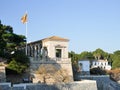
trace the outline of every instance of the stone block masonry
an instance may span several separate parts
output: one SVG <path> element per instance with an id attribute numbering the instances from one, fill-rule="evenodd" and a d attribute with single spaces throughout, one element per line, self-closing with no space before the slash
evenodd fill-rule
<path id="1" fill-rule="evenodd" d="M 31 84 L 33 83 L 29 84 L 13 84 L 13 87 L 10 86 L 10 83 L 0 83 L 0 90 L 97 90 L 97 88 L 96 81 L 90 80 L 82 80 L 84 81 L 80 81 L 68 83 L 64 83 L 51 85 L 36 83 L 38 84 Z"/>
<path id="2" fill-rule="evenodd" d="M 87 80 L 85 79 L 90 80 L 96 80 L 97 84 L 97 86 L 98 90 L 120 90 L 120 85 L 118 83 L 111 80 L 108 75 L 88 75 L 82 76 L 80 75 L 76 78 L 79 80 Z"/>
<path id="3" fill-rule="evenodd" d="M 61 59 L 60 61 L 54 60 L 56 59 L 51 59 L 47 61 L 45 60 L 40 60 L 38 57 L 38 60 L 34 59 L 35 58 L 30 58 L 31 63 L 30 67 L 30 71 L 33 75 L 31 76 L 34 76 L 33 81 L 33 83 L 38 83 L 39 80 L 40 79 L 36 77 L 35 73 L 36 69 L 37 71 L 39 67 L 44 64 L 44 65 L 48 66 L 46 65 L 52 65 L 56 67 L 57 68 L 61 69 L 65 69 L 67 72 L 69 78 L 71 78 L 70 81 L 73 81 L 73 74 L 72 70 L 71 59 L 67 58 L 68 59 Z"/>
<path id="4" fill-rule="evenodd" d="M 0 66 L 0 82 L 5 82 L 6 81 L 6 77 L 5 66 Z"/>

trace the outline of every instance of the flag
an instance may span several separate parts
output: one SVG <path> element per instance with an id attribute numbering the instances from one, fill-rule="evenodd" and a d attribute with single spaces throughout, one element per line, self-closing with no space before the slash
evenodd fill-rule
<path id="1" fill-rule="evenodd" d="M 27 22 L 27 12 L 23 17 L 22 15 L 21 21 L 23 24 Z"/>

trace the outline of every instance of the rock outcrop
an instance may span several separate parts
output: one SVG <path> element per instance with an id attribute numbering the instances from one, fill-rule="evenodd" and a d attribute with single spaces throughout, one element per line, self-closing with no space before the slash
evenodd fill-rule
<path id="1" fill-rule="evenodd" d="M 67 70 L 59 68 L 56 66 L 52 64 L 44 64 L 40 65 L 40 66 L 38 70 L 37 70 L 35 74 L 34 73 L 35 78 L 33 78 L 33 82 L 36 83 L 41 83 L 50 84 L 63 83 L 61 82 L 67 83 L 71 81 L 69 77 L 68 76 Z"/>

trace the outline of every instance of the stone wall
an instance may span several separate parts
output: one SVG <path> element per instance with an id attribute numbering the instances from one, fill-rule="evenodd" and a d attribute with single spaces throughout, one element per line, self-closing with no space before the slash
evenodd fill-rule
<path id="1" fill-rule="evenodd" d="M 68 77 L 72 78 L 71 79 L 72 82 L 73 80 L 73 74 L 72 70 L 71 59 L 70 58 L 57 60 L 56 59 L 42 60 L 38 58 L 39 59 L 32 58 L 31 56 L 30 61 L 31 61 L 30 70 L 32 74 L 35 74 L 35 72 L 40 66 L 40 65 L 44 64 L 49 65 L 47 64 L 51 64 L 60 69 L 65 69 L 67 71 Z M 35 83 L 40 80 L 36 79 L 38 78 L 34 76 L 35 79 L 34 79 L 33 83 Z"/>
<path id="2" fill-rule="evenodd" d="M 62 48 L 59 48 L 63 51 L 62 52 L 61 58 L 68 58 L 68 42 L 64 41 L 46 41 L 48 42 L 44 42 L 43 45 L 43 46 L 47 46 L 48 52 L 48 56 L 51 58 L 53 58 L 57 56 L 55 55 L 56 53 L 55 49 L 57 48 L 54 46 L 60 45 L 58 46 L 62 46 Z"/>
<path id="3" fill-rule="evenodd" d="M 0 66 L 0 82 L 5 82 L 6 81 L 6 77 L 5 66 Z"/>
<path id="4" fill-rule="evenodd" d="M 12 88 L 10 85 L 10 83 L 0 83 L 0 90 L 97 90 L 96 81 L 90 80 L 82 80 L 84 81 L 74 82 L 73 82 L 65 84 L 66 83 L 60 84 L 49 85 L 45 84 L 31 84 L 33 83 L 29 84 L 13 84 Z"/>
<path id="5" fill-rule="evenodd" d="M 11 83 L 0 83 L 0 90 L 11 90 Z"/>
<path id="6" fill-rule="evenodd" d="M 81 75 L 77 77 L 77 80 L 87 80 L 85 79 L 90 80 L 96 80 L 97 84 L 97 86 L 98 90 L 120 90 L 120 85 L 118 83 L 111 80 L 108 75 L 95 75 L 97 76 L 93 75 L 89 75 L 81 76 Z"/>

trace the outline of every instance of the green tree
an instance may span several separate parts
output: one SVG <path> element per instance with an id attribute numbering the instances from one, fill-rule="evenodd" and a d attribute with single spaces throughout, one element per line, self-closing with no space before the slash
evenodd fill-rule
<path id="1" fill-rule="evenodd" d="M 113 69 L 118 68 L 120 68 L 120 50 L 116 50 L 118 51 L 115 51 L 112 57 L 113 63 L 112 62 L 112 67 Z"/>
<path id="2" fill-rule="evenodd" d="M 93 52 L 93 56 L 94 56 L 96 60 L 101 59 L 107 59 L 109 55 L 108 53 L 103 51 L 103 50 L 99 48 L 94 51 Z"/>
<path id="3" fill-rule="evenodd" d="M 29 66 L 29 59 L 25 54 L 24 52 L 20 51 L 15 51 L 15 52 L 12 56 L 10 61 L 8 65 L 8 68 L 15 71 L 20 74 L 26 70 Z"/>
<path id="4" fill-rule="evenodd" d="M 2 24 L 0 20 L 0 57 L 7 58 L 8 62 L 8 68 L 16 71 L 19 73 L 21 73 L 26 70 L 29 65 L 29 60 L 27 56 L 26 57 L 25 53 L 21 52 L 22 51 L 17 51 L 17 48 L 25 44 L 26 39 L 25 36 L 21 35 L 18 35 L 13 32 L 13 28 L 11 26 L 5 25 Z M 14 54 L 11 54 L 11 52 L 14 52 Z"/>
<path id="5" fill-rule="evenodd" d="M 15 71 L 19 74 L 20 74 L 24 71 L 26 71 L 24 70 L 28 67 L 22 63 L 18 62 L 17 61 L 13 59 L 10 63 L 9 62 L 8 68 Z"/>
<path id="6" fill-rule="evenodd" d="M 111 53 L 108 53 L 108 59 L 107 57 L 108 63 L 108 64 L 112 66 L 113 61 L 113 57 L 115 55 Z"/>
<path id="7" fill-rule="evenodd" d="M 26 40 L 25 41 L 25 36 L 21 35 L 18 35 L 13 32 L 13 28 L 11 26 L 3 25 L 1 22 L 0 20 L 0 57 L 4 57 L 7 55 L 5 54 L 10 54 L 8 55 L 6 56 L 10 56 L 10 55 L 11 52 L 15 50 L 18 46 L 20 46 L 24 44 Z"/>
<path id="8" fill-rule="evenodd" d="M 29 65 L 29 59 L 25 54 L 25 52 L 17 50 L 18 51 L 14 51 L 16 52 L 12 55 L 12 59 L 13 59 L 21 63 L 23 63 L 27 65 Z"/>
<path id="9" fill-rule="evenodd" d="M 90 52 L 85 51 L 83 52 L 79 55 L 79 59 L 81 60 L 86 59 L 90 59 L 88 60 L 94 59 L 94 57 L 92 53 Z"/>
<path id="10" fill-rule="evenodd" d="M 71 51 L 70 53 L 69 51 L 69 57 L 70 57 L 72 62 L 77 61 L 78 61 L 79 57 L 78 54 L 74 53 L 76 52 Z"/>
<path id="11" fill-rule="evenodd" d="M 114 52 L 114 55 L 120 55 L 120 50 L 118 50 Z"/>

